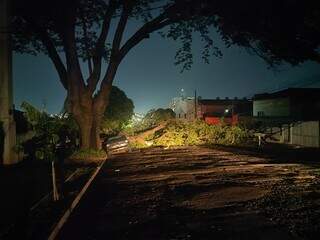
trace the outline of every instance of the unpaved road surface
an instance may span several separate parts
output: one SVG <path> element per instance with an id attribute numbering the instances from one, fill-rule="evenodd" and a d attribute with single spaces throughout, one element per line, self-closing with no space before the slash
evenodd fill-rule
<path id="1" fill-rule="evenodd" d="M 273 239 L 317 239 L 320 235 L 320 196 L 319 165 L 315 163 L 304 163 L 293 161 L 280 161 L 256 154 L 234 152 L 230 151 L 197 147 L 170 149 L 153 148 L 130 153 L 117 155 L 108 160 L 77 208 L 59 234 L 58 239 L 145 239 L 149 240 L 168 239 Z"/>

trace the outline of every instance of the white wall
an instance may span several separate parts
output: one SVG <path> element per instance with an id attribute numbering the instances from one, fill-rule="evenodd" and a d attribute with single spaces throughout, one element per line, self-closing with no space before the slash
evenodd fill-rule
<path id="1" fill-rule="evenodd" d="M 320 135 L 319 137 L 320 129 L 320 122 L 318 121 L 306 121 L 308 122 L 303 122 L 295 123 L 295 124 L 291 126 L 290 131 L 291 129 L 290 136 L 290 143 L 292 144 L 299 145 L 307 147 L 320 147 Z"/>
<path id="2" fill-rule="evenodd" d="M 290 102 L 289 98 L 278 98 L 274 99 L 256 100 L 253 101 L 253 116 L 258 117 L 258 112 L 263 112 L 264 117 L 288 117 L 290 114 Z"/>

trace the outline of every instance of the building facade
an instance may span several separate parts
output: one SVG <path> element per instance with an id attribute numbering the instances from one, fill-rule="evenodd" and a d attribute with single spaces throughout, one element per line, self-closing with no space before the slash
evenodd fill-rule
<path id="1" fill-rule="evenodd" d="M 259 94 L 254 96 L 253 101 L 253 116 L 263 118 L 273 118 L 277 117 L 282 118 L 290 118 L 296 120 L 320 120 L 320 88 L 290 88 L 285 90 L 284 90 L 273 93 Z"/>
<path id="2" fill-rule="evenodd" d="M 262 122 L 265 126 L 269 126 L 268 130 L 274 130 L 270 132 L 281 142 L 284 143 L 309 147 L 320 147 L 320 88 L 290 88 L 289 89 L 267 94 L 259 94 L 254 96 L 253 101 L 253 115 L 256 120 Z"/>
<path id="3" fill-rule="evenodd" d="M 227 124 L 237 124 L 239 121 L 239 116 L 252 116 L 252 101 L 247 99 L 240 99 L 236 98 L 232 99 L 227 98 L 223 99 L 218 98 L 214 99 L 201 99 L 201 97 L 189 97 L 182 96 L 174 98 L 171 102 L 170 107 L 175 113 L 177 119 L 179 119 L 191 121 L 197 119 L 201 119 L 205 121 L 209 124 L 219 124 L 223 122 Z"/>
<path id="4" fill-rule="evenodd" d="M 175 112 L 177 120 L 178 119 L 191 121 L 196 119 L 196 112 L 197 102 L 194 97 L 188 97 L 180 96 L 182 97 L 177 97 L 172 100 L 169 107 Z"/>
<path id="5" fill-rule="evenodd" d="M 227 124 L 237 124 L 239 121 L 239 117 L 244 116 L 252 116 L 252 104 L 251 100 L 234 98 L 235 99 L 224 98 L 226 99 L 215 98 L 217 99 L 199 99 L 197 106 L 197 118 L 205 120 L 209 124 L 219 124 L 223 122 Z"/>

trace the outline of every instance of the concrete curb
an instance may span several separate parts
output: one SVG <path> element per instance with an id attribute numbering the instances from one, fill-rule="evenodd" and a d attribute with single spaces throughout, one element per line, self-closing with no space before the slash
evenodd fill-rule
<path id="1" fill-rule="evenodd" d="M 51 233 L 48 238 L 48 240 L 52 240 L 56 239 L 57 236 L 63 226 L 66 222 L 70 216 L 72 212 L 76 207 L 84 194 L 87 190 L 96 176 L 97 175 L 104 164 L 106 160 L 106 158 L 96 169 L 95 171 L 77 196 L 73 201 L 70 207 L 66 210 L 64 214 L 60 219 Z"/>

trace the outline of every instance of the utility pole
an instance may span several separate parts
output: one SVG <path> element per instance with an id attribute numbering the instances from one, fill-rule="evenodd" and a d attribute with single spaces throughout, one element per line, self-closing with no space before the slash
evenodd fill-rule
<path id="1" fill-rule="evenodd" d="M 13 114 L 14 114 L 13 100 L 12 77 L 12 52 L 10 44 L 11 43 L 10 34 L 11 29 L 10 26 L 10 8 L 9 4 L 10 0 L 0 0 L 0 120 L 2 123 L 3 130 L 5 135 L 4 140 L 3 153 L 0 159 L 2 160 L 1 164 L 8 165 L 17 163 L 18 159 L 17 155 L 14 150 L 16 142 L 16 127 Z"/>

